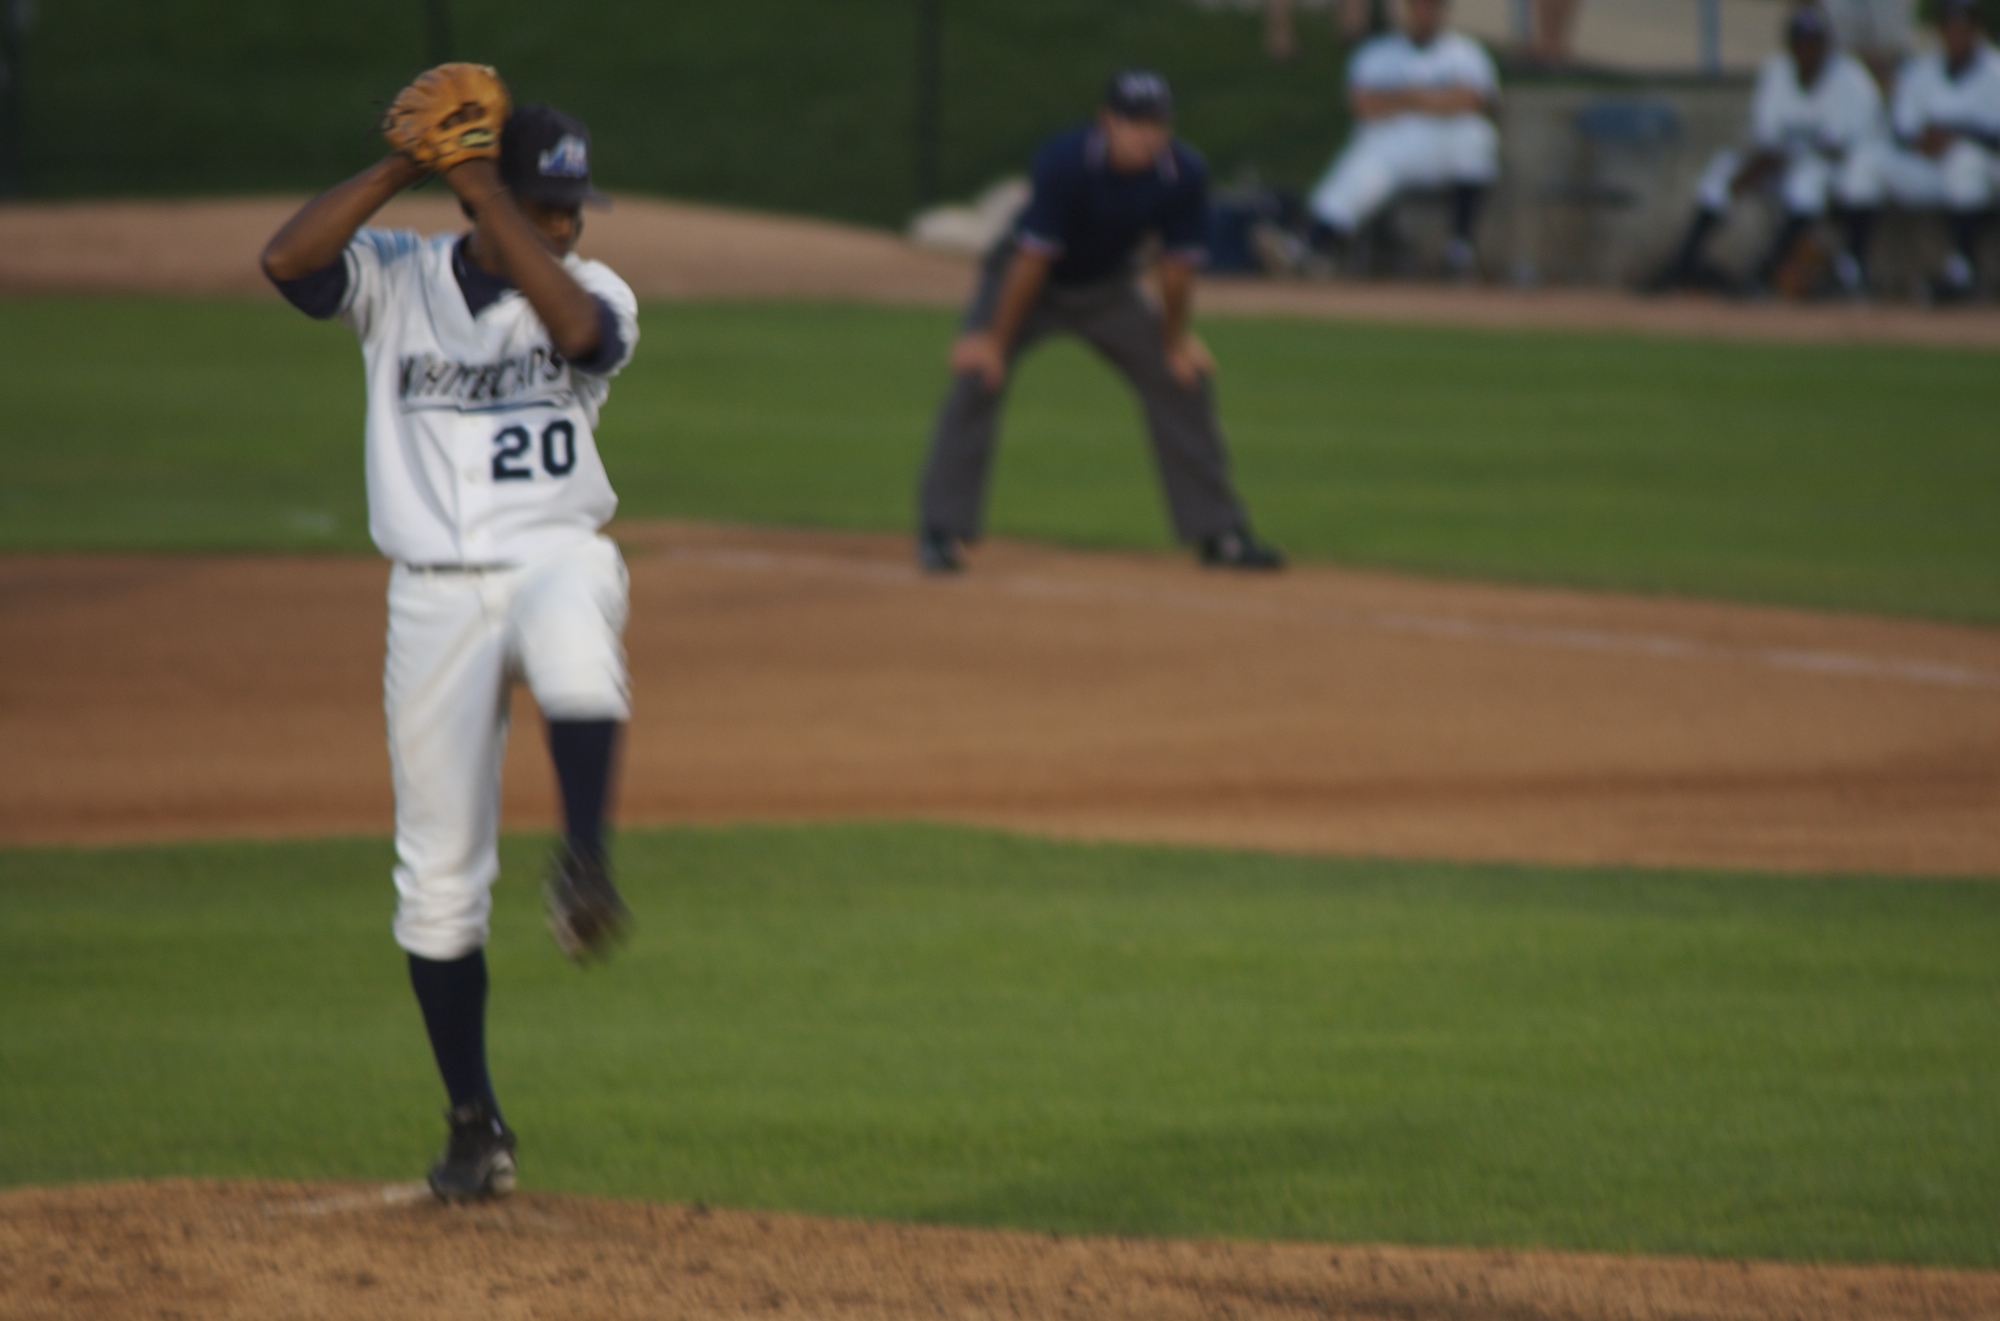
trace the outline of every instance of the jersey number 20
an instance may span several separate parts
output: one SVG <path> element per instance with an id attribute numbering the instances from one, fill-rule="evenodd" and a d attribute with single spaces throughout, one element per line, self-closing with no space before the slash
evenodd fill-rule
<path id="1" fill-rule="evenodd" d="M 535 474 L 528 454 L 534 443 L 528 428 L 517 425 L 500 430 L 493 438 L 494 450 L 491 469 L 493 481 L 532 480 Z M 576 461 L 575 431 L 572 423 L 564 419 L 555 419 L 543 429 L 540 436 L 540 459 L 543 470 L 553 477 L 562 477 L 571 473 Z"/>

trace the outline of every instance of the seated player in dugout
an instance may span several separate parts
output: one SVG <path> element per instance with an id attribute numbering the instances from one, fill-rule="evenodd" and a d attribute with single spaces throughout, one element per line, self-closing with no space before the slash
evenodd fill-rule
<path id="1" fill-rule="evenodd" d="M 394 930 L 450 1104 L 447 1148 L 428 1175 L 432 1192 L 445 1201 L 502 1196 L 515 1185 L 515 1136 L 502 1119 L 485 1052 L 488 939 L 510 687 L 524 681 L 543 713 L 566 825 L 544 888 L 551 931 L 572 960 L 605 953 L 629 920 L 606 866 L 605 828 L 615 748 L 630 707 L 622 635 L 627 609 L 627 575 L 616 546 L 599 532 L 617 503 L 593 441 L 599 411 L 638 340 L 637 300 L 610 268 L 575 256 L 584 203 L 604 203 L 590 182 L 590 133 L 580 121 L 544 105 L 510 110 L 506 89 L 484 65 L 448 64 L 423 74 L 397 98 L 384 125 L 392 154 L 305 204 L 266 245 L 262 267 L 284 296 L 309 317 L 343 322 L 362 342 L 366 389 L 365 454 L 371 537 L 394 565 L 389 577 L 384 702 L 395 805 Z M 432 175 L 441 177 L 470 220 L 470 233 L 431 235 L 365 226 L 385 202 Z"/>
<path id="2" fill-rule="evenodd" d="M 1842 225 L 1844 248 L 1834 255 L 1834 281 L 1847 293 L 1860 294 L 1866 281 L 1862 267 L 1870 216 L 1881 200 L 1880 144 L 1884 130 L 1882 100 L 1875 80 L 1857 58 L 1834 47 L 1829 16 L 1815 4 L 1793 9 L 1785 21 L 1785 49 L 1768 57 L 1760 71 L 1752 101 L 1750 149 L 1725 148 L 1714 155 L 1697 186 L 1697 207 L 1680 246 L 1646 287 L 1658 293 L 1684 288 L 1725 288 L 1756 294 L 1768 290 L 1799 243 L 1832 208 Z M 1740 197 L 1769 194 L 1779 212 L 1772 239 L 1761 261 L 1745 279 L 1737 279 L 1709 264 L 1705 249 Z"/>
<path id="3" fill-rule="evenodd" d="M 1976 296 L 1980 244 L 2000 188 L 2000 57 L 1980 27 L 1975 0 L 1938 0 L 1939 48 L 1912 57 L 1897 76 L 1891 118 L 1894 141 L 1881 145 L 1880 167 L 1886 195 L 1901 207 L 1942 213 L 1948 229 L 1949 249 L 1942 266 L 1928 281 L 1928 293 L 1935 303 L 1958 303 Z M 1872 212 L 1863 214 L 1854 257 L 1864 262 Z"/>
<path id="4" fill-rule="evenodd" d="M 1403 30 L 1373 37 L 1355 50 L 1348 72 L 1349 105 L 1357 125 L 1352 138 L 1309 197 L 1309 245 L 1321 259 L 1340 265 L 1367 224 L 1400 194 L 1411 189 L 1447 189 L 1451 205 L 1451 235 L 1444 254 L 1447 271 L 1458 278 L 1471 275 L 1476 265 L 1476 229 L 1482 205 L 1499 174 L 1499 136 L 1492 117 L 1498 109 L 1499 83 L 1494 63 L 1479 42 L 1446 27 L 1447 0 L 1405 0 Z"/>
<path id="5" fill-rule="evenodd" d="M 1057 134 L 1038 150 L 1032 163 L 1032 198 L 1008 234 L 988 253 L 950 360 L 955 379 L 938 415 L 918 493 L 917 560 L 927 573 L 954 573 L 965 567 L 960 548 L 982 536 L 987 487 L 1006 387 L 1020 355 L 1048 335 L 1067 332 L 1085 339 L 1124 376 L 1139 397 L 1175 533 L 1209 568 L 1278 570 L 1284 558 L 1254 536 L 1233 483 L 1213 395 L 1214 360 L 1190 326 L 1195 271 L 1207 256 L 1207 167 L 1198 153 L 1172 135 L 1172 95 L 1165 80 L 1151 71 L 1129 70 L 1113 76 L 1094 122 Z M 1158 242 L 1158 308 L 1140 292 L 1140 261 L 1151 239 Z"/>

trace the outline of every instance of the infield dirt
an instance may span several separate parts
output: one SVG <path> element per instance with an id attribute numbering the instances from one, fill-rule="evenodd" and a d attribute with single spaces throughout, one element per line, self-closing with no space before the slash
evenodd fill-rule
<path id="1" fill-rule="evenodd" d="M 1284 283 L 1258 279 L 1205 280 L 1197 306 L 1232 314 L 1506 329 L 1532 327 L 1769 341 L 1894 343 L 2000 349 L 2000 309 L 1936 311 L 1906 305 L 1748 304 L 1703 297 L 1646 300 L 1608 289 L 1460 288 L 1402 283 Z M 644 299 L 797 299 L 956 306 L 969 294 L 973 276 L 970 262 L 919 249 L 888 233 L 826 222 L 640 197 L 621 197 L 611 212 L 590 215 L 581 251 L 609 262 Z M 255 264 L 263 244 L 303 198 L 252 198 L 217 200 L 0 204 L 0 296 L 39 293 L 126 293 L 275 296 Z M 399 198 L 381 213 L 377 223 L 435 232 L 463 228 L 454 204 L 436 192 Z"/>
<path id="2" fill-rule="evenodd" d="M 627 822 L 919 818 L 1007 826 L 1088 838 L 1171 841 L 1349 855 L 1992 876 L 2000 864 L 2000 632 L 1910 621 L 1455 583 L 1309 566 L 1267 579 L 1204 573 L 1180 556 L 1072 552 L 1010 543 L 983 547 L 962 580 L 922 578 L 901 537 L 636 524 L 620 529 L 632 572 L 631 656 L 637 702 L 620 793 Z M 387 566 L 368 558 L 28 557 L 0 561 L 0 841 L 43 842 L 388 831 L 391 820 L 378 686 Z M 521 698 L 505 786 L 508 826 L 539 829 L 555 819 L 533 708 Z"/>
<path id="3" fill-rule="evenodd" d="M 493 1206 L 444 1209 L 411 1187 L 164 1183 L 0 1192 L 0 1317 L 425 1318 L 958 1318 L 1437 1318 L 1441 1321 L 1666 1320 L 1989 1318 L 2000 1314 L 2000 1274 L 1887 1267 L 1861 1268 L 1446 1249 L 1116 1239 L 869 1223 L 536 1195 Z"/>

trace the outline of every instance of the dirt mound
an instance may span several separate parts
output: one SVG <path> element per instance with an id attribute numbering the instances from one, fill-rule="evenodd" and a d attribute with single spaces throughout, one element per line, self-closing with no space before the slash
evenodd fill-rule
<path id="1" fill-rule="evenodd" d="M 803 298 L 953 306 L 966 296 L 973 276 L 969 263 L 914 247 L 887 233 L 819 221 L 625 195 L 609 213 L 590 213 L 582 251 L 610 262 L 644 298 Z M 1248 315 L 1497 328 L 1538 326 L 1719 338 L 1819 342 L 1875 342 L 2000 348 L 2000 309 L 1960 310 L 1942 314 L 1906 306 L 1846 307 L 1726 304 L 1703 298 L 1642 301 L 1610 290 L 1457 289 L 1402 284 L 1308 285 L 1240 280 L 1207 280 L 1198 302 L 1206 309 Z M 0 293 L 123 292 L 273 296 L 255 266 L 262 245 L 302 199 L 294 198 L 0 205 Z M 439 192 L 406 195 L 385 209 L 379 223 L 434 232 L 462 226 L 455 203 Z"/>
<path id="2" fill-rule="evenodd" d="M 2000 1315 L 2000 1274 L 1891 1267 L 1833 1267 L 1468 1250 L 1099 1238 L 866 1223 L 530 1194 L 491 1207 L 441 1208 L 415 1186 L 194 1183 L 178 1181 L 0 1192 L 0 1317 L 394 1318 L 727 1317 L 896 1318 L 900 1317 L 1147 1318 L 1283 1317 L 1450 1318 L 1462 1321 L 1756 1318 L 1973 1318 Z"/>
<path id="3" fill-rule="evenodd" d="M 624 526 L 634 617 L 628 636 L 638 705 L 622 776 L 623 819 L 634 822 L 895 817 L 977 822 L 1083 837 L 1208 843 L 1356 855 L 2000 875 L 2000 632 L 1917 622 L 1432 581 L 1311 566 L 1261 581 L 1199 572 L 1184 556 L 1079 553 L 1003 542 L 981 548 L 962 580 L 931 581 L 914 572 L 903 538 L 683 525 Z M 0 803 L 0 840 L 11 842 L 387 830 L 392 820 L 378 695 L 386 565 L 366 558 L 0 557 Z M 532 710 L 522 703 L 505 782 L 509 825 L 540 828 L 553 820 L 553 793 Z"/>

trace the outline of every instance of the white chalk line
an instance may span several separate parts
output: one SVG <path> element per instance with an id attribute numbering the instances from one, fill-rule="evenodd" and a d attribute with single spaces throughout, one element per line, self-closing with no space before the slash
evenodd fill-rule
<path id="1" fill-rule="evenodd" d="M 1668 635 L 1636 634 L 1581 628 L 1499 623 L 1452 616 L 1402 612 L 1364 612 L 1181 589 L 1119 587 L 1028 575 L 990 574 L 951 580 L 953 589 L 993 590 L 1024 597 L 1129 605 L 1163 606 L 1284 621 L 1303 620 L 1448 641 L 1487 642 L 1664 659 L 1748 663 L 1774 669 L 1825 676 L 1974 689 L 2000 689 L 2000 671 L 1927 660 L 1880 658 L 1836 651 L 1707 643 Z M 810 554 L 731 549 L 669 548 L 661 553 L 668 561 L 742 571 L 807 575 L 887 586 L 916 586 L 932 581 L 913 567 Z"/>
<path id="2" fill-rule="evenodd" d="M 269 1215 L 319 1216 L 405 1205 L 429 1198 L 433 1195 L 425 1183 L 415 1183 L 386 1185 L 371 1190 L 286 1204 L 267 1205 L 264 1209 Z"/>
<path id="3" fill-rule="evenodd" d="M 436 1200 L 427 1184 L 419 1182 L 387 1185 L 365 1191 L 297 1202 L 267 1204 L 261 1208 L 268 1216 L 322 1217 L 394 1208 Z M 510 1222 L 530 1224 L 543 1229 L 566 1234 L 578 1232 L 576 1226 L 511 1199 L 460 1203 L 451 1209 L 461 1212 L 483 1210 L 504 1212 Z"/>

